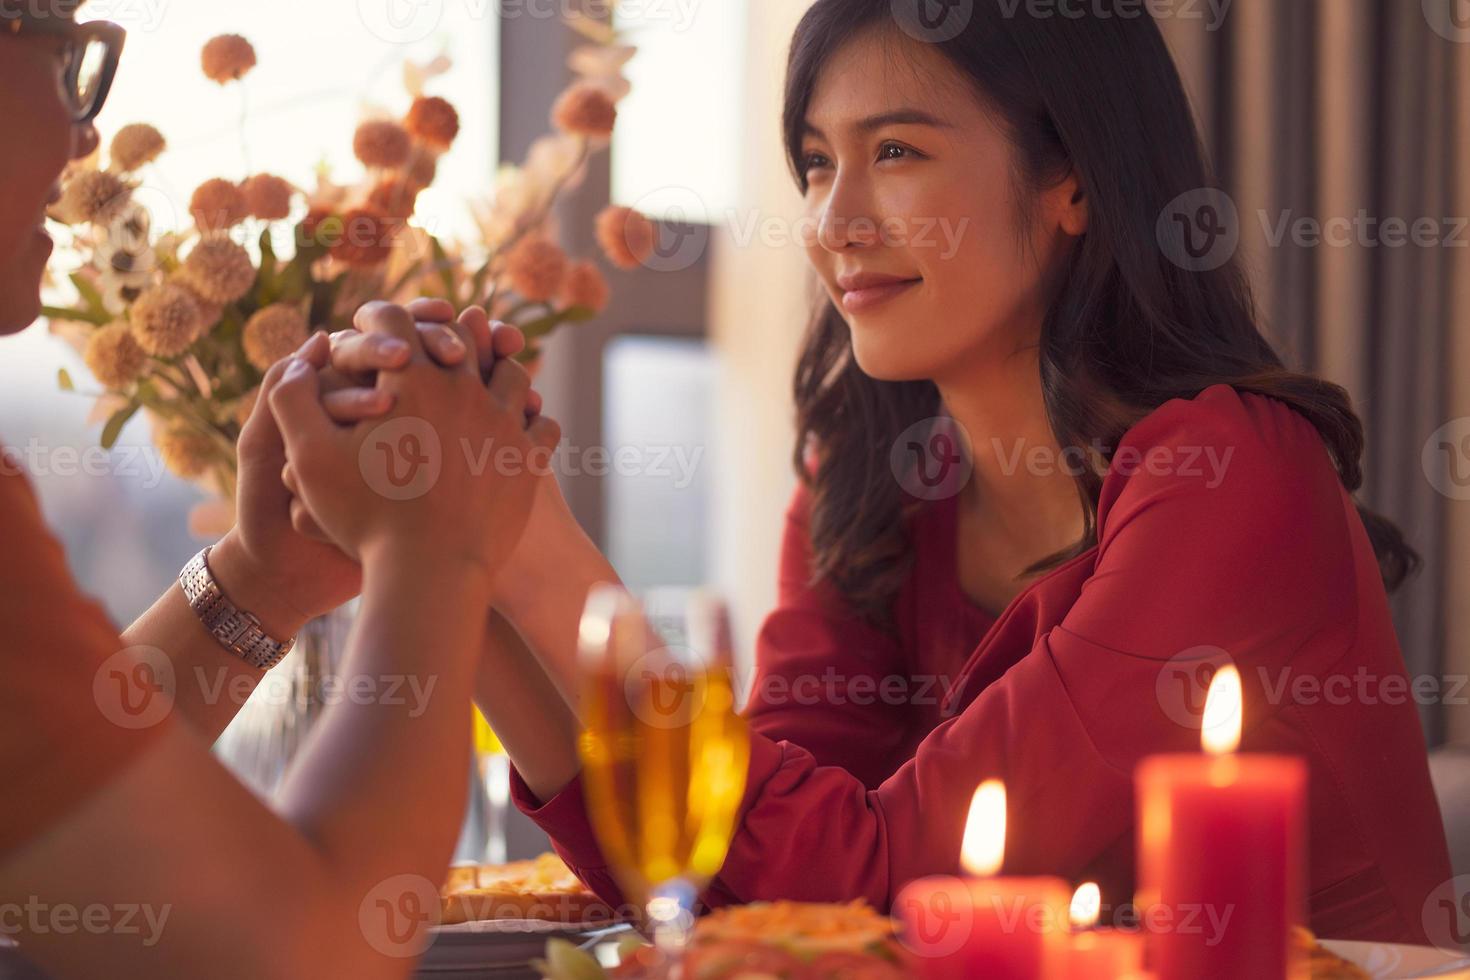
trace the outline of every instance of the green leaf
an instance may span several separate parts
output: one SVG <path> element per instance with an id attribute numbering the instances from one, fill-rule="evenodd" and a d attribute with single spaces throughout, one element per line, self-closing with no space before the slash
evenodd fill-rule
<path id="1" fill-rule="evenodd" d="M 259 245 L 261 257 L 258 279 L 259 304 L 263 307 L 273 302 L 278 262 L 273 246 L 271 231 L 268 227 L 260 234 Z"/>
<path id="2" fill-rule="evenodd" d="M 444 297 L 451 301 L 455 300 L 456 283 L 453 273 L 454 262 L 450 258 L 437 237 L 430 235 L 429 238 L 435 262 L 445 289 Z"/>
<path id="3" fill-rule="evenodd" d="M 73 273 L 69 277 L 89 311 L 94 315 L 100 315 L 105 318 L 107 314 L 101 293 L 95 286 L 78 273 Z"/>
<path id="4" fill-rule="evenodd" d="M 115 444 L 121 433 L 122 429 L 137 411 L 139 407 L 138 403 L 133 403 L 114 413 L 105 425 L 101 435 L 101 447 L 109 451 Z"/>
<path id="5" fill-rule="evenodd" d="M 59 387 L 62 391 L 73 392 L 76 390 L 73 380 L 66 368 L 63 367 L 58 369 L 57 378 Z"/>
<path id="6" fill-rule="evenodd" d="M 112 318 L 104 311 L 99 314 L 90 311 L 50 306 L 42 306 L 41 315 L 53 320 L 87 323 L 98 326 L 106 325 Z"/>

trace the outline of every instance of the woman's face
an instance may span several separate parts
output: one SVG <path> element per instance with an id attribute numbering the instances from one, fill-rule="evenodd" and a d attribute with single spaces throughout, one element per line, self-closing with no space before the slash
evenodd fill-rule
<path id="1" fill-rule="evenodd" d="M 899 35 L 869 31 L 847 44 L 826 64 L 810 101 L 801 158 L 808 177 L 807 218 L 817 232 L 805 242 L 810 260 L 850 330 L 858 367 L 875 379 L 897 381 L 973 376 L 976 368 L 1034 343 L 1047 302 L 1043 283 L 1086 224 L 1085 208 L 1072 178 L 1042 192 L 1033 203 L 1034 219 L 1023 229 L 1013 147 L 969 83 L 933 46 Z"/>
<path id="2" fill-rule="evenodd" d="M 39 287 L 52 242 L 43 229 L 44 211 L 58 194 L 58 179 L 69 160 L 89 155 L 98 140 L 92 125 L 75 126 L 62 83 L 65 40 L 48 36 L 0 37 L 0 120 L 4 121 L 8 148 L 0 160 L 0 264 L 0 335 L 16 332 L 32 323 L 40 313 Z"/>

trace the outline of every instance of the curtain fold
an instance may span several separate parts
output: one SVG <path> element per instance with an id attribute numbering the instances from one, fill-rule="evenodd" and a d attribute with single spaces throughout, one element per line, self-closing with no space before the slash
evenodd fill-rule
<path id="1" fill-rule="evenodd" d="M 1177 15 L 1159 20 L 1192 99 L 1223 185 L 1241 212 L 1241 254 L 1251 275 L 1264 328 L 1289 364 L 1342 384 L 1351 394 L 1368 436 L 1361 501 L 1397 522 L 1424 559 L 1423 571 L 1391 600 L 1401 645 L 1411 675 L 1462 676 L 1470 669 L 1470 513 L 1470 501 L 1458 500 L 1426 465 L 1426 443 L 1442 426 L 1461 418 L 1470 437 L 1470 235 L 1456 217 L 1470 215 L 1470 135 L 1466 105 L 1470 84 L 1470 41 L 1434 22 L 1426 4 L 1399 0 L 1236 0 L 1221 24 Z M 1470 739 L 1470 709 L 1439 699 L 1421 706 L 1426 735 L 1433 744 L 1449 738 Z M 1470 443 L 1460 464 L 1470 469 Z"/>

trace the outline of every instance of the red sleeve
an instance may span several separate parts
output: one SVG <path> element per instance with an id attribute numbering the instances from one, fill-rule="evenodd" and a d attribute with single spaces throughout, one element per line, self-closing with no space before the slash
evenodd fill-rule
<path id="1" fill-rule="evenodd" d="M 1337 476 L 1313 427 L 1280 404 L 1217 385 L 1192 400 L 1172 400 L 1130 430 L 1116 454 L 1102 490 L 1095 569 L 1061 623 L 1044 634 L 1020 661 L 924 740 L 911 760 L 873 791 L 842 768 L 820 766 L 810 751 L 796 744 L 755 735 L 743 816 L 710 903 L 781 898 L 824 901 L 862 898 L 887 909 L 899 888 L 917 876 L 955 872 L 970 797 L 979 781 L 994 775 L 1006 780 L 1009 798 L 1006 873 L 1051 873 L 1076 878 L 1132 833 L 1132 769 L 1143 755 L 1197 745 L 1198 732 L 1172 720 L 1158 693 L 1161 662 L 1205 644 L 1223 648 L 1241 665 L 1249 703 L 1266 705 L 1254 667 L 1272 664 L 1320 670 L 1350 646 L 1355 600 L 1351 549 Z M 610 886 L 574 784 L 543 807 L 528 809 L 590 885 L 600 890 Z M 1265 709 L 1247 722 L 1246 747 L 1269 750 L 1294 736 Z M 520 785 L 518 801 L 535 804 Z"/>
<path id="2" fill-rule="evenodd" d="M 172 687 L 156 696 L 140 689 L 119 690 L 119 678 L 126 684 L 137 665 L 123 650 L 119 635 L 102 610 L 79 592 L 70 575 L 62 548 L 46 528 L 35 499 L 19 466 L 0 446 L 0 539 L 6 551 L 0 570 L 0 772 L 8 800 L 0 809 L 0 860 L 90 796 L 140 754 L 167 727 Z"/>
<path id="3" fill-rule="evenodd" d="M 745 712 L 753 731 L 774 741 L 786 740 L 808 751 L 819 765 L 841 766 L 870 788 L 892 773 L 897 762 L 893 755 L 903 741 L 905 725 L 900 704 L 876 696 L 886 681 L 906 674 L 898 638 L 860 620 L 830 583 L 812 584 L 807 490 L 799 486 L 787 511 L 780 562 L 778 606 L 765 620 L 757 641 L 756 668 Z"/>

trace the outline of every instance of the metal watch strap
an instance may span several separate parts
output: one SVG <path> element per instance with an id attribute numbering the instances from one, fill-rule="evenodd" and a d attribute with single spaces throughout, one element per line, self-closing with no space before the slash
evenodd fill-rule
<path id="1" fill-rule="evenodd" d="M 285 657 L 294 644 L 294 638 L 278 641 L 269 636 L 261 627 L 259 619 L 251 613 L 238 609 L 220 587 L 210 571 L 207 560 L 211 547 L 205 547 L 188 562 L 180 572 L 179 581 L 185 596 L 205 627 L 222 646 L 252 666 L 262 670 L 272 667 Z"/>

